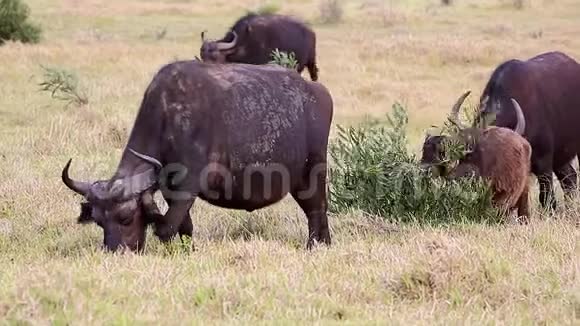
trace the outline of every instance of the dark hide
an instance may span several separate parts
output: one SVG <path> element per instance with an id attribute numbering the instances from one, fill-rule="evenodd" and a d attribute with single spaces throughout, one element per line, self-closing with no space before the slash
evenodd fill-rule
<path id="1" fill-rule="evenodd" d="M 455 142 L 464 144 L 466 151 L 455 168 L 447 173 L 448 169 L 444 149 L 446 142 L 451 142 L 451 136 L 427 136 L 424 143 L 421 164 L 425 167 L 435 167 L 440 171 L 439 175 L 452 179 L 463 177 L 471 177 L 482 178 L 488 181 L 494 195 L 493 200 L 494 205 L 507 215 L 515 208 L 522 222 L 527 222 L 529 215 L 528 195 L 531 152 L 531 146 L 521 135 L 527 126 L 520 107 L 516 102 L 513 106 L 519 121 L 514 125 L 515 131 L 506 128 L 490 127 L 483 128 L 477 127 L 462 127 L 456 118 L 461 105 L 470 92 L 466 92 L 458 101 L 452 110 L 451 120 L 459 126 L 459 132 L 453 136 Z"/>
<path id="2" fill-rule="evenodd" d="M 121 244 L 135 250 L 138 246 L 133 241 L 143 242 L 144 238 L 127 236 L 131 234 L 143 234 L 147 223 L 155 223 L 155 234 L 165 242 L 178 233 L 191 235 L 192 227 L 189 211 L 195 199 L 200 198 L 216 206 L 251 211 L 265 207 L 279 201 L 290 192 L 307 216 L 309 233 L 308 242 L 309 249 L 316 240 L 329 244 L 331 240 L 327 219 L 326 177 L 327 145 L 333 110 L 332 97 L 322 84 L 305 81 L 297 72 L 273 65 L 260 66 L 240 64 L 218 65 L 192 61 L 181 61 L 164 66 L 153 79 L 146 91 L 128 142 L 116 172 L 111 179 L 92 183 L 74 181 L 68 177 L 69 162 L 63 171 L 63 180 L 70 189 L 86 197 L 92 208 L 90 216 L 107 230 L 116 230 L 117 234 L 110 238 L 105 237 L 105 245 L 113 250 Z M 165 215 L 159 213 L 150 196 L 159 189 L 170 207 Z M 83 221 L 88 208 L 83 207 Z"/>
<path id="3" fill-rule="evenodd" d="M 309 71 L 310 77 L 315 82 L 318 78 L 318 69 L 316 63 L 316 37 L 314 32 L 304 23 L 294 18 L 288 16 L 268 14 L 262 15 L 248 14 L 237 21 L 221 40 L 209 41 L 204 40 L 200 50 L 201 59 L 208 62 L 226 63 L 224 62 L 254 64 L 259 65 L 269 63 L 272 59 L 271 53 L 276 49 L 289 53 L 293 52 L 298 62 L 297 71 L 301 73 L 306 66 Z M 219 44 L 231 44 L 235 39 L 235 45 L 226 49 L 219 49 Z"/>
<path id="4" fill-rule="evenodd" d="M 495 69 L 482 94 L 480 101 L 483 114 L 493 113 L 497 116 L 494 125 L 514 129 L 516 119 L 509 99 L 514 98 L 519 102 L 524 112 L 526 123 L 526 130 L 524 136 L 532 146 L 531 170 L 538 178 L 540 186 L 540 201 L 543 207 L 556 208 L 552 180 L 554 171 L 568 197 L 577 188 L 577 174 L 570 163 L 580 152 L 580 132 L 578 128 L 580 124 L 580 65 L 575 60 L 560 52 L 549 52 L 534 57 L 526 61 L 512 60 L 505 62 Z"/>
<path id="5" fill-rule="evenodd" d="M 488 181 L 493 192 L 493 203 L 508 215 L 513 209 L 517 209 L 518 217 L 522 218 L 521 222 L 527 222 L 530 214 L 528 200 L 531 148 L 528 142 L 521 136 L 507 128 L 490 127 L 479 131 L 481 132 L 476 137 L 474 149 L 460 160 L 456 168 L 450 172 L 448 177 L 452 179 L 460 177 L 480 177 Z"/>

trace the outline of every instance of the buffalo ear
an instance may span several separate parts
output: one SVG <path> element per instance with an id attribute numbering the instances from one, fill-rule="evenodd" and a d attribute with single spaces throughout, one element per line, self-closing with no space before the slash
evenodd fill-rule
<path id="1" fill-rule="evenodd" d="M 163 215 L 160 211 L 154 200 L 152 191 L 145 191 L 141 197 L 141 201 L 142 209 L 144 217 L 146 224 L 158 223 L 163 220 Z"/>
<path id="2" fill-rule="evenodd" d="M 86 224 L 94 222 L 94 220 L 92 216 L 92 206 L 90 203 L 86 202 L 85 203 L 81 203 L 81 212 L 77 220 L 77 223 L 82 224 Z"/>

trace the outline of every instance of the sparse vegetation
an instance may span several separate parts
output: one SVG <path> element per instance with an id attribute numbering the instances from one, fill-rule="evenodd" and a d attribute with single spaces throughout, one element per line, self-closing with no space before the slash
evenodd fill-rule
<path id="1" fill-rule="evenodd" d="M 276 64 L 289 69 L 294 69 L 298 66 L 298 62 L 295 57 L 295 55 L 293 52 L 289 53 L 276 49 L 271 53 L 272 59 L 270 62 L 272 64 Z"/>
<path id="2" fill-rule="evenodd" d="M 79 87 L 78 77 L 74 73 L 62 68 L 57 68 L 41 67 L 44 71 L 42 82 L 39 83 L 40 91 L 49 92 L 52 98 L 65 102 L 67 106 L 72 105 L 80 106 L 88 104 L 88 99 L 85 93 Z"/>
<path id="3" fill-rule="evenodd" d="M 163 27 L 163 28 L 155 32 L 155 38 L 156 40 L 160 40 L 164 39 L 167 35 L 167 27 Z"/>
<path id="4" fill-rule="evenodd" d="M 250 212 L 215 208 L 197 199 L 193 212 L 195 253 L 177 239 L 166 249 L 150 233 L 145 254 L 111 254 L 101 251 L 102 232 L 96 225 L 81 227 L 76 224 L 82 198 L 70 192 L 59 180 L 65 162 L 73 157 L 72 175 L 83 181 L 92 177 L 109 178 L 116 169 L 146 87 L 157 70 L 168 61 L 193 57 L 200 47 L 199 32 L 204 29 L 221 36 L 240 15 L 260 2 L 244 0 L 228 6 L 222 1 L 80 1 L 28 0 L 34 20 L 42 24 L 45 41 L 35 47 L 7 41 L 0 51 L 0 325 L 258 324 L 505 325 L 578 325 L 580 313 L 580 206 L 578 198 L 549 217 L 538 208 L 536 186 L 531 194 L 533 211 L 530 225 L 459 223 L 442 226 L 400 223 L 353 208 L 329 214 L 333 245 L 317 247 L 310 252 L 304 250 L 307 228 L 305 216 L 291 197 L 269 208 Z M 475 101 L 495 66 L 508 58 L 527 58 L 544 51 L 559 49 L 580 60 L 580 6 L 573 0 L 545 2 L 534 1 L 535 10 L 524 10 L 515 15 L 510 0 L 502 0 L 508 10 L 496 10 L 500 0 L 456 1 L 452 10 L 442 10 L 437 0 L 393 1 L 396 17 L 405 14 L 405 23 L 383 29 L 377 0 L 342 1 L 346 23 L 313 27 L 317 35 L 317 57 L 321 72 L 320 82 L 331 91 L 335 105 L 331 142 L 337 142 L 337 126 L 391 130 L 383 119 L 395 101 L 400 100 L 409 116 L 405 131 L 408 155 L 418 154 L 427 128 L 443 122 L 458 95 L 469 87 L 474 93 L 466 102 Z M 46 92 L 38 92 L 39 62 L 76 70 L 91 103 L 80 110 L 50 110 L 56 103 Z M 318 1 L 278 1 L 282 12 L 318 22 Z M 155 30 L 166 25 L 171 37 L 155 43 Z M 510 34 L 488 33 L 500 22 L 514 30 Z M 534 39 L 527 35 L 544 27 L 544 37 Z M 379 123 L 360 124 L 365 117 L 379 119 Z M 377 4 L 360 10 L 362 1 Z M 81 34 L 96 29 L 101 36 Z M 430 5 L 438 8 L 432 12 L 423 10 Z"/>
<path id="5" fill-rule="evenodd" d="M 20 0 L 0 0 L 0 46 L 6 41 L 19 41 L 25 43 L 35 43 L 39 42 L 41 35 L 41 30 L 39 26 L 28 21 L 30 11 L 28 6 Z"/>
<path id="6" fill-rule="evenodd" d="M 280 7 L 279 3 L 272 1 L 268 1 L 270 2 L 265 2 L 261 4 L 258 8 L 253 11 L 254 13 L 263 15 L 268 14 L 275 14 L 279 12 L 280 11 Z"/>
<path id="7" fill-rule="evenodd" d="M 319 4 L 319 16 L 321 23 L 326 24 L 332 24 L 340 22 L 342 19 L 343 13 L 343 9 L 340 0 L 322 0 Z"/>
<path id="8" fill-rule="evenodd" d="M 524 9 L 525 5 L 524 0 L 512 0 L 513 5 L 516 9 L 520 10 Z"/>

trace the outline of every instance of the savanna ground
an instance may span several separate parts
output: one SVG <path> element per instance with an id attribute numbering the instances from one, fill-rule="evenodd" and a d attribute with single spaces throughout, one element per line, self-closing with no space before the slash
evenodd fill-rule
<path id="1" fill-rule="evenodd" d="M 101 230 L 96 226 L 77 226 L 80 199 L 62 185 L 59 174 L 68 157 L 74 157 L 72 174 L 79 179 L 105 178 L 114 173 L 146 85 L 161 64 L 198 55 L 201 30 L 208 29 L 210 37 L 220 37 L 239 15 L 260 5 L 260 1 L 28 0 L 33 20 L 44 27 L 43 41 L 37 45 L 7 44 L 0 48 L 0 322 L 8 324 L 134 324 L 251 323 L 262 320 L 285 323 L 347 321 L 352 323 L 427 324 L 580 324 L 580 229 L 576 226 L 580 205 L 572 204 L 549 217 L 536 208 L 531 225 L 463 225 L 437 228 L 414 225 L 392 225 L 357 212 L 330 216 L 334 245 L 305 251 L 306 219 L 291 198 L 254 214 L 218 209 L 198 201 L 193 209 L 196 252 L 176 241 L 167 249 L 150 235 L 145 255 L 101 253 Z M 352 124 L 369 115 L 382 118 L 396 100 L 409 109 L 413 150 L 418 151 L 426 128 L 442 121 L 455 99 L 467 88 L 475 91 L 470 100 L 473 104 L 493 68 L 508 57 L 526 58 L 547 50 L 561 50 L 580 60 L 580 2 L 575 0 L 525 1 L 523 10 L 514 9 L 511 0 L 454 1 L 458 4 L 444 8 L 435 0 L 384 1 L 341 1 L 345 14 L 338 24 L 319 24 L 319 1 L 280 1 L 280 12 L 298 15 L 312 23 L 318 37 L 318 55 L 322 81 L 331 91 L 335 100 L 335 123 Z M 75 70 L 90 102 L 84 107 L 67 106 L 38 91 L 42 75 L 41 65 Z"/>

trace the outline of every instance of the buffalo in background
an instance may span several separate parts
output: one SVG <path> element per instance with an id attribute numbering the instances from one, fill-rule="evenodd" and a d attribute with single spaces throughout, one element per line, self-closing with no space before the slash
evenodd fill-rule
<path id="1" fill-rule="evenodd" d="M 552 180 L 554 171 L 568 198 L 577 187 L 577 174 L 571 163 L 580 151 L 580 64 L 562 52 L 547 52 L 525 61 L 513 59 L 500 64 L 492 74 L 480 98 L 480 117 L 490 114 L 496 115 L 494 125 L 514 129 L 517 123 L 517 119 L 511 98 L 515 99 L 522 107 L 526 122 L 526 128 L 524 136 L 532 146 L 531 170 L 538 178 L 540 189 L 539 197 L 542 207 L 556 208 Z"/>
<path id="2" fill-rule="evenodd" d="M 243 63 L 259 65 L 269 63 L 272 59 L 272 52 L 277 49 L 287 53 L 293 53 L 298 63 L 296 70 L 300 73 L 307 67 L 312 81 L 318 81 L 318 68 L 316 62 L 316 37 L 314 32 L 304 23 L 294 18 L 288 16 L 271 14 L 248 14 L 237 21 L 221 40 L 211 41 L 205 39 L 205 31 L 201 33 L 202 43 L 200 51 L 201 59 L 206 62 L 225 63 Z"/>

